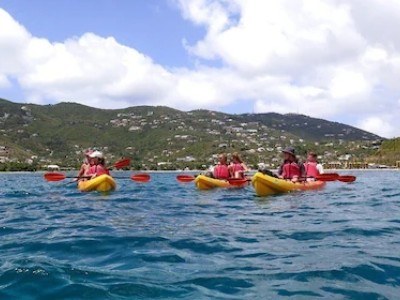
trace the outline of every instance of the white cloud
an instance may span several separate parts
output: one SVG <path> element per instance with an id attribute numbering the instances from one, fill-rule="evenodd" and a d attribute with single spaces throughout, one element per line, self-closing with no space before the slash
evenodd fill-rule
<path id="1" fill-rule="evenodd" d="M 376 124 L 374 117 L 385 114 L 391 109 L 392 116 L 398 115 L 400 111 L 396 104 L 400 91 L 398 81 L 400 77 L 400 1 L 389 1 L 384 4 L 374 0 L 358 1 L 324 1 L 314 0 L 292 1 L 288 0 L 276 1 L 234 0 L 229 3 L 236 3 L 224 11 L 219 11 L 226 1 L 222 0 L 178 0 L 184 16 L 195 23 L 198 18 L 196 7 L 209 7 L 208 19 L 204 17 L 204 10 L 201 18 L 203 26 L 210 28 L 215 16 L 224 16 L 225 22 L 218 30 L 209 30 L 203 39 L 188 47 L 192 54 L 205 60 L 222 60 L 227 68 L 252 80 L 264 75 L 284 79 L 274 85 L 270 85 L 261 90 L 253 98 L 255 111 L 299 112 L 319 117 L 327 117 L 331 119 L 340 119 L 344 115 L 353 120 L 353 125 L 362 124 L 364 128 L 371 128 L 373 132 L 389 134 L 400 133 L 400 120 L 391 117 L 392 122 L 385 122 L 385 129 L 365 124 Z M 249 84 L 248 88 L 254 88 L 254 84 Z M 399 25 L 394 29 L 393 24 Z"/>
<path id="2" fill-rule="evenodd" d="M 236 101 L 247 101 L 249 111 L 297 112 L 333 120 L 352 119 L 352 124 L 387 136 L 400 135 L 399 102 L 400 86 L 400 1 L 388 0 L 383 4 L 375 0 L 334 1 L 302 0 L 261 1 L 257 0 L 174 0 L 181 10 L 184 19 L 206 29 L 206 35 L 192 45 L 185 45 L 188 52 L 198 63 L 195 69 L 171 69 L 158 64 L 145 54 L 120 44 L 112 37 L 101 37 L 92 32 L 57 43 L 52 43 L 45 38 L 35 37 L 5 11 L 0 8 L 0 88 L 8 88 L 16 79 L 29 101 L 40 103 L 52 101 L 75 101 L 94 106 L 115 108 L 142 104 L 171 106 L 181 109 L 206 108 L 222 110 Z M 222 67 L 204 67 L 213 64 L 213 60 Z"/>
<path id="3" fill-rule="evenodd" d="M 0 88 L 5 88 L 10 87 L 11 84 L 8 79 L 4 74 L 0 74 Z"/>
<path id="4" fill-rule="evenodd" d="M 370 132 L 374 132 L 382 136 L 390 137 L 394 137 L 396 134 L 394 128 L 391 123 L 392 120 L 386 120 L 382 117 L 372 116 L 363 120 L 358 124 L 359 128 L 363 129 Z M 390 117 L 387 118 L 390 119 Z"/>

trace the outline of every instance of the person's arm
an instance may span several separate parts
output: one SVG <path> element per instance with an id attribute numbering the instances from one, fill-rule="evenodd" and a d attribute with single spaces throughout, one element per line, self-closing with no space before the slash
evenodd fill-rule
<path id="1" fill-rule="evenodd" d="M 242 163 L 241 165 L 243 169 L 243 173 L 248 171 L 248 168 L 245 163 Z"/>
<path id="2" fill-rule="evenodd" d="M 75 181 L 79 180 L 79 177 L 80 177 L 84 176 L 85 172 L 85 164 L 82 164 L 80 169 L 76 177 L 78 177 L 78 178 L 75 178 L 74 181 Z"/>
<path id="3" fill-rule="evenodd" d="M 86 165 L 82 164 L 80 169 L 77 175 L 77 177 L 80 177 L 84 175 L 85 171 L 85 166 Z"/>
<path id="4" fill-rule="evenodd" d="M 304 164 L 302 163 L 300 163 L 300 173 L 301 173 L 300 177 L 305 178 L 307 176 Z"/>
<path id="5" fill-rule="evenodd" d="M 317 168 L 320 174 L 324 174 L 324 170 L 322 164 L 317 164 Z"/>
<path id="6" fill-rule="evenodd" d="M 229 164 L 228 167 L 229 177 L 233 178 L 234 176 L 233 168 L 232 164 Z"/>
<path id="7" fill-rule="evenodd" d="M 283 172 L 283 164 L 279 166 L 278 171 L 278 175 L 281 176 L 282 176 Z"/>

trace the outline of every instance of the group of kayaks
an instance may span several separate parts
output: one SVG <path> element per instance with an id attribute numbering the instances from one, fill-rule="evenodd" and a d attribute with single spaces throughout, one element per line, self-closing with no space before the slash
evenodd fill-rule
<path id="1" fill-rule="evenodd" d="M 198 190 L 209 190 L 217 188 L 243 188 L 251 184 L 258 196 L 267 196 L 297 191 L 314 190 L 320 189 L 325 186 L 327 181 L 334 181 L 338 180 L 344 182 L 352 182 L 356 180 L 356 176 L 340 176 L 336 173 L 323 174 L 313 180 L 307 180 L 295 183 L 291 181 L 278 178 L 272 173 L 258 172 L 251 177 L 225 180 L 212 178 L 204 175 L 193 176 L 191 175 L 179 175 L 175 178 L 180 182 L 193 182 Z M 113 178 L 112 176 L 105 174 L 93 178 L 77 177 L 68 177 L 61 173 L 50 172 L 43 175 L 47 181 L 60 181 L 69 178 L 78 179 L 77 187 L 79 191 L 86 192 L 96 191 L 106 193 L 115 190 L 117 185 L 115 179 L 128 178 L 137 182 L 148 182 L 150 179 L 150 175 L 146 173 L 139 174 L 135 174 L 129 177 L 119 177 Z"/>
<path id="2" fill-rule="evenodd" d="M 251 182 L 257 195 L 262 196 L 267 196 L 277 194 L 286 193 L 294 191 L 299 191 L 320 189 L 325 186 L 326 182 L 317 180 L 318 181 L 308 181 L 296 183 L 266 175 L 258 171 L 251 179 L 238 180 L 234 181 L 230 181 L 211 178 L 204 175 L 198 175 L 194 181 L 196 187 L 200 190 L 208 190 L 216 188 L 244 188 Z M 89 192 L 93 191 L 104 192 L 115 190 L 116 186 L 116 182 L 114 178 L 108 175 L 102 175 L 89 180 L 78 182 L 78 189 L 83 192 Z"/>
<path id="3" fill-rule="evenodd" d="M 196 187 L 200 190 L 207 190 L 215 188 L 241 188 L 246 187 L 250 182 L 253 187 L 258 196 L 266 196 L 285 193 L 296 191 L 313 190 L 320 189 L 325 186 L 326 182 L 318 180 L 314 181 L 305 181 L 296 183 L 264 174 L 258 171 L 251 179 L 244 179 L 228 181 L 211 178 L 203 175 L 196 176 L 195 183 Z"/>
<path id="4" fill-rule="evenodd" d="M 190 175 L 178 175 L 176 179 L 180 182 L 189 182 L 194 181 L 196 187 L 200 190 L 209 190 L 217 188 L 243 188 L 251 184 L 258 196 L 267 196 L 297 191 L 316 190 L 323 188 L 326 184 L 326 182 L 331 181 L 352 182 L 356 180 L 356 176 L 340 176 L 336 173 L 321 174 L 316 178 L 308 178 L 308 180 L 297 182 L 295 183 L 289 180 L 281 179 L 279 178 L 271 172 L 266 173 L 262 172 L 257 172 L 251 177 L 236 179 L 232 178 L 227 180 L 216 179 L 203 175 L 199 175 L 195 177 Z"/>

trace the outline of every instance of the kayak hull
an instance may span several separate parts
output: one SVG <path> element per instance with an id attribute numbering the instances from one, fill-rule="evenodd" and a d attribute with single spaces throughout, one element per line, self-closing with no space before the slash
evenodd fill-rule
<path id="1" fill-rule="evenodd" d="M 258 171 L 252 178 L 252 184 L 258 196 L 266 196 L 271 195 L 291 192 L 296 191 L 315 190 L 320 189 L 324 187 L 326 183 L 323 181 L 316 181 L 293 183 L 293 182 L 281 179 L 266 175 Z"/>
<path id="2" fill-rule="evenodd" d="M 107 175 L 104 174 L 92 179 L 85 181 L 80 181 L 78 184 L 78 189 L 82 192 L 89 192 L 94 191 L 103 192 L 107 192 L 115 190 L 116 186 L 116 182 L 115 181 L 111 176 Z"/>
<path id="3" fill-rule="evenodd" d="M 216 179 L 202 175 L 198 175 L 200 176 L 197 176 L 194 182 L 195 182 L 195 186 L 200 190 L 208 190 L 218 188 L 242 188 L 246 186 L 248 182 L 246 182 L 242 184 L 233 184 L 231 185 L 228 181 L 224 180 Z"/>

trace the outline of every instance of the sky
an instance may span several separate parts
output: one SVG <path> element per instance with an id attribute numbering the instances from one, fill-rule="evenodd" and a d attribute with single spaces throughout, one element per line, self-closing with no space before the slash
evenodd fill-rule
<path id="1" fill-rule="evenodd" d="M 51 104 L 69 101 L 102 108 L 120 108 L 138 105 L 164 105 L 183 110 L 203 108 L 231 113 L 258 112 L 298 113 L 346 123 L 389 138 L 400 135 L 400 1 L 396 0 L 268 0 L 29 0 L 0 0 L 0 97 L 17 102 Z"/>

